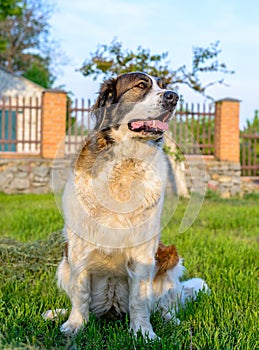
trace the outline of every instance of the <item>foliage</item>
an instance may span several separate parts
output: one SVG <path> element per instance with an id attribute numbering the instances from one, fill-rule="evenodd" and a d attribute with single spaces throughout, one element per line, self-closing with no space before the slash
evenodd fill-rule
<path id="1" fill-rule="evenodd" d="M 20 15 L 21 15 L 22 11 L 22 4 L 20 0 L 0 0 L 0 20 L 2 20 L 6 18 L 7 16 Z"/>
<path id="2" fill-rule="evenodd" d="M 180 254 L 184 259 L 188 272 L 186 278 L 198 276 L 206 280 L 211 290 L 210 296 L 199 295 L 196 302 L 188 304 L 184 310 L 179 310 L 177 317 L 182 321 L 178 327 L 171 322 L 165 324 L 157 314 L 152 314 L 152 323 L 156 332 L 160 337 L 161 341 L 145 342 L 140 336 L 135 340 L 128 331 L 129 322 L 109 322 L 91 317 L 89 323 L 83 331 L 73 338 L 64 336 L 59 329 L 64 317 L 52 322 L 44 321 L 41 314 L 49 308 L 70 307 L 68 299 L 57 287 L 55 281 L 56 267 L 62 256 L 63 246 L 59 233 L 49 233 L 62 227 L 62 221 L 56 219 L 59 215 L 52 195 L 15 195 L 11 196 L 0 194 L 0 203 L 3 203 L 0 212 L 0 236 L 6 235 L 13 238 L 0 239 L 0 273 L 3 277 L 0 281 L 0 347 L 4 349 L 98 349 L 160 349 L 227 349 L 240 350 L 259 348 L 257 319 L 258 315 L 258 255 L 257 242 L 259 222 L 258 196 L 250 196 L 249 198 L 224 200 L 219 198 L 206 199 L 200 214 L 193 226 L 183 234 L 178 234 L 178 225 L 189 202 L 181 199 L 171 223 L 163 230 L 162 238 L 165 243 L 175 243 Z M 37 219 L 31 224 L 35 214 Z M 24 231 L 28 233 L 26 242 Z"/>
<path id="3" fill-rule="evenodd" d="M 49 39 L 49 20 L 52 13 L 53 9 L 48 3 L 42 0 L 20 0 L 12 3 L 20 7 L 20 12 L 14 11 L 6 15 L 4 19 L 0 21 L 0 37 L 2 41 L 2 50 L 0 50 L 0 64 L 10 70 L 26 77 L 44 87 L 50 87 L 53 83 L 54 77 L 51 71 L 51 66 L 54 55 L 54 49 Z"/>
<path id="4" fill-rule="evenodd" d="M 22 76 L 47 89 L 51 88 L 56 78 L 51 72 L 48 68 L 50 64 L 49 62 L 49 58 L 44 59 L 39 56 L 40 55 L 34 56 L 35 60 L 33 62 L 33 54 L 31 58 L 31 63 L 29 67 L 25 70 Z"/>
<path id="5" fill-rule="evenodd" d="M 254 132 L 259 133 L 259 110 L 255 110 L 254 117 L 252 120 L 247 119 L 246 122 L 246 124 L 244 128 L 244 131 L 250 131 Z"/>
<path id="6" fill-rule="evenodd" d="M 205 95 L 206 89 L 211 86 L 217 83 L 221 84 L 225 81 L 222 79 L 206 84 L 202 83 L 201 75 L 204 73 L 233 73 L 233 71 L 229 71 L 224 63 L 218 62 L 218 57 L 221 51 L 219 48 L 219 42 L 212 43 L 208 48 L 193 47 L 192 68 L 190 72 L 185 65 L 175 69 L 171 69 L 168 59 L 168 52 L 157 54 L 152 54 L 150 50 L 138 46 L 135 51 L 123 48 L 123 44 L 115 38 L 110 45 L 99 45 L 94 53 L 90 53 L 90 58 L 87 58 L 80 70 L 84 76 L 92 76 L 94 80 L 101 75 L 107 78 L 119 74 L 137 71 L 143 71 L 149 74 L 161 78 L 169 86 L 176 88 L 180 84 L 184 84 L 195 91 Z"/>
<path id="7" fill-rule="evenodd" d="M 10 16 L 15 15 L 20 16 L 22 12 L 22 9 L 19 1 L 18 3 L 17 0 L 0 0 L 0 21 L 1 21 L 5 20 L 7 16 Z M 0 52 L 6 49 L 6 41 L 1 37 L 1 33 L 0 35 Z"/>
<path id="8" fill-rule="evenodd" d="M 185 160 L 183 159 L 185 159 L 183 155 L 177 146 L 176 151 L 172 151 L 171 147 L 168 145 L 164 144 L 163 147 L 163 149 L 164 153 L 168 155 L 169 157 L 173 157 L 175 162 L 181 162 Z"/>

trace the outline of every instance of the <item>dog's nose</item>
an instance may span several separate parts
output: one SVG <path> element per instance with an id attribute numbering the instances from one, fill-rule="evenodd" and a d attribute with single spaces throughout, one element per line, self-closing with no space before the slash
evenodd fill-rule
<path id="1" fill-rule="evenodd" d="M 165 92 L 163 98 L 165 102 L 169 104 L 176 105 L 179 99 L 179 96 L 174 92 L 169 90 Z"/>

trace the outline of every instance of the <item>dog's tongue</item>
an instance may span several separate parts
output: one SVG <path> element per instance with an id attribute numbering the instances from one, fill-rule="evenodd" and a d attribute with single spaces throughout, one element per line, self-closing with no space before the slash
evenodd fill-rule
<path id="1" fill-rule="evenodd" d="M 145 128 L 150 129 L 157 129 L 162 131 L 166 131 L 167 130 L 169 126 L 168 123 L 165 123 L 159 120 L 148 120 L 144 121 L 138 120 L 140 121 L 133 121 L 131 124 L 131 128 L 133 129 L 137 129 L 145 127 Z"/>

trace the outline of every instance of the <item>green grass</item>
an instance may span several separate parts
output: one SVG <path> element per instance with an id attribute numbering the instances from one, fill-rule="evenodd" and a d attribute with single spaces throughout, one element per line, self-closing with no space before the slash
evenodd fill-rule
<path id="1" fill-rule="evenodd" d="M 180 201 L 172 221 L 163 231 L 163 242 L 168 243 L 175 242 L 179 252 L 184 258 L 187 269 L 186 278 L 197 276 L 205 279 L 211 290 L 211 295 L 199 295 L 199 299 L 178 313 L 181 323 L 178 327 L 171 323 L 164 324 L 157 314 L 152 315 L 152 323 L 157 334 L 161 337 L 161 341 L 146 343 L 140 336 L 137 340 L 128 333 L 128 322 L 109 322 L 98 320 L 92 317 L 86 328 L 73 338 L 62 335 L 58 328 L 65 319 L 45 322 L 40 315 L 49 308 L 70 307 L 69 301 L 63 293 L 57 289 L 55 279 L 56 266 L 62 255 L 62 241 L 60 232 L 53 232 L 62 229 L 62 219 L 57 209 L 52 195 L 17 195 L 9 196 L 0 194 L 0 203 L 0 348 L 7 349 L 121 349 L 223 349 L 259 349 L 258 331 L 259 327 L 258 320 L 259 301 L 258 284 L 259 197 L 255 195 L 242 199 L 223 200 L 211 195 L 205 201 L 199 216 L 191 228 L 183 234 L 178 233 L 178 227 L 187 204 L 184 200 Z"/>
<path id="2" fill-rule="evenodd" d="M 63 222 L 62 218 L 57 208 L 53 195 L 48 194 L 40 195 L 31 194 L 27 195 L 5 195 L 0 193 L 0 237 L 4 236 L 16 239 L 23 242 L 46 238 L 50 233 L 62 228 Z"/>

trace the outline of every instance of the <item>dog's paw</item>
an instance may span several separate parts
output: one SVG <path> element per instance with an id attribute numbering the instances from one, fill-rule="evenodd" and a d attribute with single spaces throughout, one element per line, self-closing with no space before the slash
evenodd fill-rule
<path id="1" fill-rule="evenodd" d="M 155 333 L 152 328 L 151 324 L 149 325 L 143 325 L 136 323 L 131 323 L 130 329 L 132 330 L 135 336 L 137 336 L 138 332 L 141 332 L 143 337 L 150 340 L 155 339 L 160 339 Z"/>
<path id="2" fill-rule="evenodd" d="M 144 330 L 146 329 L 141 329 L 141 330 L 143 337 L 148 339 L 149 340 L 158 340 L 160 339 L 152 329 L 150 330 L 151 329 Z"/>
<path id="3" fill-rule="evenodd" d="M 61 332 L 69 335 L 73 335 L 77 333 L 79 330 L 83 328 L 84 324 L 83 322 L 78 322 L 67 320 L 66 322 L 62 324 L 60 328 Z"/>
<path id="4" fill-rule="evenodd" d="M 170 321 L 174 323 L 178 326 L 181 323 L 179 319 L 177 318 L 176 317 L 173 313 L 169 312 L 165 314 L 163 314 L 163 318 L 166 322 L 170 322 Z"/>
<path id="5" fill-rule="evenodd" d="M 49 310 L 43 313 L 42 316 L 45 320 L 53 320 L 61 316 L 63 316 L 67 314 L 67 309 L 56 309 L 52 310 Z"/>

